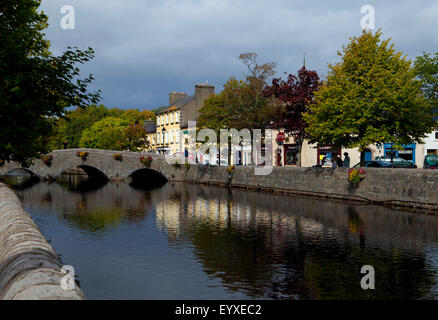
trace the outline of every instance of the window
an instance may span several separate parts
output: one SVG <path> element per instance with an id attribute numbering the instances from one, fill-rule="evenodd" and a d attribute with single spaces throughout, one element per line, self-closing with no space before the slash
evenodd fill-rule
<path id="1" fill-rule="evenodd" d="M 166 124 L 169 124 L 169 117 L 167 113 L 166 116 Z"/>
<path id="2" fill-rule="evenodd" d="M 176 112 L 175 117 L 175 122 L 179 122 L 179 118 L 180 114 L 179 112 Z"/>
<path id="3" fill-rule="evenodd" d="M 438 140 L 438 131 L 435 131 L 435 140 Z"/>
<path id="4" fill-rule="evenodd" d="M 170 116 L 170 123 L 171 123 L 175 122 L 172 120 L 174 120 L 173 113 L 171 113 Z"/>
<path id="5" fill-rule="evenodd" d="M 159 118 L 161 118 L 161 125 L 164 125 L 164 116 L 163 115 Z"/>
<path id="6" fill-rule="evenodd" d="M 170 133 L 170 139 L 169 143 L 173 143 L 173 130 L 171 130 Z"/>
<path id="7" fill-rule="evenodd" d="M 165 140 L 164 140 L 167 145 L 168 141 L 168 133 L 166 130 L 165 135 Z"/>
<path id="8" fill-rule="evenodd" d="M 153 146 L 155 144 L 154 137 L 152 134 L 151 139 L 152 140 L 151 143 Z"/>
<path id="9" fill-rule="evenodd" d="M 178 130 L 176 130 L 176 143 L 179 143 L 180 139 L 180 131 Z"/>
<path id="10" fill-rule="evenodd" d="M 160 133 L 157 133 L 157 144 L 160 144 Z"/>

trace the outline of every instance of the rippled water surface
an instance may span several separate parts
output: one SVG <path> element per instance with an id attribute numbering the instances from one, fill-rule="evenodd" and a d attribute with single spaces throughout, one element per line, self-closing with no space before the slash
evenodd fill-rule
<path id="1" fill-rule="evenodd" d="M 79 191 L 65 183 L 39 183 L 29 188 L 16 190 L 25 208 L 66 264 L 74 266 L 81 287 L 88 299 L 260 299 L 435 299 L 438 295 L 438 217 L 368 205 L 360 205 L 309 198 L 291 197 L 179 183 L 167 183 L 163 187 L 151 190 L 136 189 L 127 184 L 106 183 L 102 188 L 83 188 Z M 362 265 L 372 265 L 375 270 L 375 290 L 361 290 Z"/>

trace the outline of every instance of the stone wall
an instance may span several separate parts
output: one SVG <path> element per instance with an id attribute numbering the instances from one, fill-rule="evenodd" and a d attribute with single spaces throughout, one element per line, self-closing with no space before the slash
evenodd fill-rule
<path id="1" fill-rule="evenodd" d="M 210 184 L 228 185 L 235 187 L 285 193 L 358 201 L 380 204 L 438 211 L 438 171 L 421 169 L 396 169 L 366 168 L 367 176 L 357 187 L 350 184 L 347 178 L 348 168 L 316 168 L 274 167 L 271 174 L 263 176 L 254 174 L 254 167 L 237 167 L 231 181 L 228 180 L 228 175 L 225 167 L 191 165 L 188 170 L 183 167 L 175 172 L 173 180 Z"/>
<path id="2" fill-rule="evenodd" d="M 83 168 L 86 172 L 88 167 L 97 169 L 110 180 L 122 180 L 126 179 L 137 170 L 144 169 L 144 167 L 140 162 L 139 157 L 143 155 L 137 152 L 117 151 L 81 148 L 77 149 L 55 150 L 50 153 L 53 159 L 50 165 L 45 165 L 41 159 L 35 159 L 31 165 L 25 169 L 40 178 L 56 178 L 64 172 L 72 169 Z M 150 169 L 160 172 L 166 178 L 168 178 L 167 173 L 172 167 L 166 163 L 163 156 L 155 154 L 146 154 L 143 156 L 151 156 L 153 159 Z M 5 174 L 14 169 L 21 168 L 20 163 L 11 162 L 7 162 L 0 166 L 0 176 Z M 84 160 L 76 156 L 77 151 L 85 151 L 89 153 L 88 157 Z M 114 154 L 121 154 L 123 158 L 119 161 L 114 159 Z"/>
<path id="3" fill-rule="evenodd" d="M 5 185 L 0 183 L 0 300 L 26 300 L 30 299 L 47 300 L 81 300 L 85 298 L 80 289 L 70 290 L 63 290 L 59 284 L 64 275 L 60 271 L 62 264 L 59 257 L 43 236 L 29 215 L 22 208 L 19 200 L 13 191 Z"/>

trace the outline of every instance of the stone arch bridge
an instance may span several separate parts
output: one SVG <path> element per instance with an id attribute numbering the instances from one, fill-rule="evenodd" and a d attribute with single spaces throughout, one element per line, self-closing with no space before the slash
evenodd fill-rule
<path id="1" fill-rule="evenodd" d="M 114 151 L 83 148 L 79 149 L 73 149 L 55 150 L 50 153 L 53 158 L 50 165 L 46 165 L 41 159 L 35 159 L 30 167 L 24 168 L 18 163 L 14 162 L 6 162 L 0 166 L 0 176 L 5 174 L 15 169 L 23 169 L 40 179 L 49 178 L 55 179 L 64 172 L 70 169 L 82 169 L 90 176 L 100 176 L 104 175 L 108 180 L 124 180 L 138 172 L 146 173 L 170 180 L 174 177 L 175 170 L 174 167 L 166 162 L 164 156 L 150 153 L 144 153 L 121 151 Z M 140 161 L 140 156 L 152 156 L 152 161 L 150 166 L 146 168 Z M 85 160 L 77 156 L 77 151 L 89 153 Z M 122 154 L 122 160 L 115 160 L 114 154 Z"/>

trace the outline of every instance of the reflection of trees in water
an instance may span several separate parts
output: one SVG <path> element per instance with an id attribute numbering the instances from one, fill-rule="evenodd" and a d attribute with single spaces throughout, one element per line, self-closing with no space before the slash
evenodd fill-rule
<path id="1" fill-rule="evenodd" d="M 84 193 L 92 191 L 97 190 L 105 185 L 109 181 L 105 177 L 97 175 L 90 178 L 87 174 L 72 174 L 66 173 L 61 175 L 60 175 L 56 181 L 60 185 L 67 190 L 71 192 L 75 192 Z"/>
<path id="2" fill-rule="evenodd" d="M 167 233 L 170 245 L 189 244 L 207 274 L 220 280 L 231 291 L 241 291 L 251 297 L 306 299 L 419 298 L 429 297 L 434 281 L 435 274 L 424 254 L 426 242 L 437 243 L 437 217 L 425 216 L 396 211 L 374 206 L 359 206 L 343 203 L 296 197 L 285 197 L 258 193 L 184 184 L 170 183 L 154 191 L 137 190 L 126 184 L 109 183 L 99 189 L 84 193 L 69 192 L 56 183 L 48 185 L 41 183 L 37 187 L 17 191 L 25 205 L 56 214 L 63 223 L 67 223 L 93 236 L 109 232 L 124 223 L 136 224 L 142 221 L 152 208 L 156 209 L 155 223 Z M 365 291 L 360 288 L 360 268 L 364 265 L 373 265 L 376 272 L 376 291 Z"/>
<path id="3" fill-rule="evenodd" d="M 236 206 L 245 207 L 252 200 L 239 202 L 239 197 L 222 196 L 221 209 L 228 218 L 225 223 L 220 223 L 205 206 L 197 204 L 201 201 L 211 201 L 211 195 L 204 198 L 197 198 L 180 192 L 181 197 L 180 209 L 178 213 L 181 217 L 178 233 L 179 238 L 189 239 L 194 245 L 194 251 L 207 274 L 221 279 L 226 287 L 231 291 L 243 291 L 251 297 L 317 299 L 410 299 L 431 298 L 430 294 L 436 274 L 427 264 L 423 248 L 412 248 L 408 250 L 393 246 L 391 241 L 386 246 L 366 245 L 366 223 L 353 205 L 346 205 L 338 214 L 345 219 L 342 227 L 322 225 L 315 216 L 311 220 L 293 212 L 302 212 L 303 208 L 289 206 L 289 210 L 285 212 L 264 211 L 264 219 L 257 219 L 259 208 L 251 205 L 249 222 L 244 224 L 235 217 Z M 360 288 L 361 275 L 360 270 L 363 265 L 373 265 L 376 273 L 376 289 L 372 291 Z M 308 199 L 306 210 L 319 209 L 313 205 L 314 199 Z M 193 214 L 189 208 L 205 211 Z M 253 193 L 253 200 L 261 196 Z M 323 210 L 320 215 L 325 216 Z M 164 210 L 169 213 L 173 210 Z"/>
<path id="4" fill-rule="evenodd" d="M 92 236 L 104 233 L 114 229 L 124 223 L 132 224 L 136 224 L 142 221 L 150 211 L 151 205 L 150 193 L 142 191 L 135 190 L 126 184 L 107 183 L 102 187 L 92 192 L 85 192 L 66 191 L 65 187 L 57 183 L 45 184 L 41 183 L 37 187 L 21 191 L 17 191 L 24 205 L 41 210 L 54 213 L 58 215 L 61 222 L 65 222 L 76 227 Z"/>
<path id="5" fill-rule="evenodd" d="M 37 177 L 29 174 L 18 174 L 14 175 L 8 175 L 0 176 L 0 182 L 1 182 L 15 189 L 16 190 L 24 190 L 32 187 L 40 181 L 41 180 Z"/>

